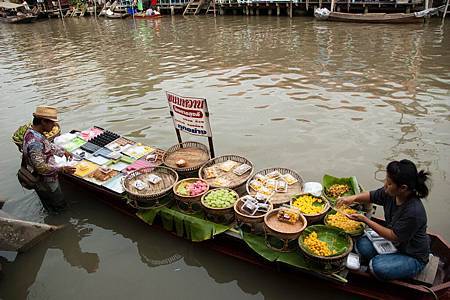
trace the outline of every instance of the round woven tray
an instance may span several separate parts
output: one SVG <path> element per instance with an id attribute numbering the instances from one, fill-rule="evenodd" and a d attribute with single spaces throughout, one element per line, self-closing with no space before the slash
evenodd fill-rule
<path id="1" fill-rule="evenodd" d="M 130 200 L 132 200 L 144 203 L 147 202 L 151 202 L 164 196 L 171 192 L 174 184 L 178 181 L 178 174 L 173 170 L 169 168 L 161 166 L 159 166 L 152 168 L 143 168 L 132 172 L 127 175 L 123 181 L 122 184 L 127 195 Z M 154 174 L 162 178 L 160 182 L 156 184 L 152 184 L 148 182 L 146 178 L 147 178 L 149 174 Z M 148 188 L 140 191 L 133 186 L 133 185 L 136 180 L 140 180 L 147 184 Z"/>
<path id="2" fill-rule="evenodd" d="M 305 229 L 307 225 L 307 221 L 305 217 L 300 214 L 298 221 L 294 224 L 285 223 L 278 220 L 277 215 L 280 209 L 280 208 L 269 211 L 269 213 L 264 216 L 264 227 L 267 234 L 274 236 L 281 240 L 291 240 L 296 239 L 300 236 L 301 232 Z"/>
<path id="3" fill-rule="evenodd" d="M 199 177 L 207 181 L 211 188 L 220 188 L 221 186 L 214 185 L 215 178 L 223 178 L 231 182 L 229 185 L 224 187 L 232 189 L 237 189 L 244 185 L 251 176 L 254 168 L 252 162 L 245 158 L 237 155 L 224 155 L 210 160 L 201 167 L 199 171 Z M 245 173 L 243 175 L 239 176 L 233 173 L 233 170 L 226 172 L 217 167 L 216 169 L 218 176 L 213 178 L 206 179 L 204 172 L 205 168 L 211 167 L 218 164 L 228 161 L 229 160 L 235 161 L 241 164 L 247 164 L 251 166 L 251 169 Z"/>
<path id="4" fill-rule="evenodd" d="M 209 160 L 210 158 L 208 149 L 206 145 L 196 142 L 183 142 L 183 143 L 174 145 L 168 149 L 165 153 L 163 157 L 163 164 L 173 169 L 181 175 L 185 175 L 191 173 L 197 172 L 203 164 Z M 175 163 L 181 159 L 186 160 L 186 165 L 183 167 L 178 167 Z"/>
<path id="5" fill-rule="evenodd" d="M 270 168 L 266 169 L 260 171 L 255 174 L 247 181 L 246 186 L 247 193 L 254 196 L 257 193 L 252 189 L 251 189 L 249 185 L 250 181 L 254 179 L 257 174 L 266 175 L 274 171 L 278 171 L 283 174 L 289 173 L 299 181 L 288 186 L 288 192 L 284 193 L 276 193 L 270 198 L 270 202 L 276 207 L 280 206 L 283 204 L 289 203 L 293 195 L 302 193 L 304 181 L 300 175 L 296 172 L 290 169 L 284 168 Z"/>
<path id="6" fill-rule="evenodd" d="M 269 209 L 267 213 L 262 213 L 253 215 L 249 215 L 244 211 L 241 209 L 244 203 L 242 197 L 235 202 L 234 207 L 235 217 L 239 222 L 249 224 L 263 223 L 265 215 L 273 209 L 273 205 L 274 204 L 270 203 Z"/>
<path id="7" fill-rule="evenodd" d="M 174 184 L 173 189 L 174 194 L 174 198 L 179 201 L 186 203 L 200 203 L 203 195 L 208 192 L 209 188 L 209 187 L 208 183 L 204 180 L 199 178 L 189 178 L 181 180 Z M 180 184 L 183 183 L 187 182 L 188 183 L 192 183 L 197 181 L 199 180 L 207 184 L 207 188 L 202 194 L 195 196 L 184 196 L 177 193 L 177 189 Z"/>
<path id="8" fill-rule="evenodd" d="M 330 209 L 330 205 L 326 198 L 322 196 L 320 196 L 324 204 L 324 208 L 323 208 L 322 212 L 315 214 L 306 214 L 302 212 L 301 213 L 306 219 L 308 223 L 309 224 L 313 224 L 318 222 L 322 220 L 329 210 Z M 304 193 L 302 194 L 294 195 L 291 200 L 290 204 L 293 206 L 292 203 L 300 196 L 305 195 Z M 311 195 L 314 197 L 317 197 L 313 195 Z"/>
<path id="9" fill-rule="evenodd" d="M 306 259 L 322 267 L 323 269 L 332 271 L 342 268 L 348 255 L 351 251 L 353 247 L 353 242 L 349 235 L 348 235 L 343 231 L 337 228 L 325 226 L 326 225 L 313 225 L 306 228 L 298 238 L 298 243 L 301 250 Z M 318 234 L 318 238 L 321 239 L 321 234 L 327 234 L 332 235 L 337 237 L 332 239 L 346 244 L 346 250 L 336 255 L 330 256 L 318 256 L 309 251 L 309 250 L 303 243 L 304 238 L 312 232 L 312 231 L 316 231 Z"/>

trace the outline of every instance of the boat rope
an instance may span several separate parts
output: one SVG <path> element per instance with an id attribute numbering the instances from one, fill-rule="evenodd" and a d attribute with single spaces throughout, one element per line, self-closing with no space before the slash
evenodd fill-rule
<path id="1" fill-rule="evenodd" d="M 422 285 L 420 286 L 422 287 L 427 290 L 427 291 L 431 293 L 431 294 L 435 300 L 438 300 L 439 298 L 432 289 L 426 286 Z"/>

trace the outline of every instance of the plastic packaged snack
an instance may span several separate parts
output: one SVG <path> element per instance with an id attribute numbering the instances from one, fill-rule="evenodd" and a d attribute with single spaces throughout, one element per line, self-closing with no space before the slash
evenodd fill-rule
<path id="1" fill-rule="evenodd" d="M 140 180 L 136 180 L 133 185 L 136 189 L 140 191 L 146 188 L 147 187 L 145 183 L 144 182 Z"/>
<path id="2" fill-rule="evenodd" d="M 231 171 L 231 170 L 240 163 L 237 162 L 232 160 L 228 160 L 224 162 L 220 164 L 219 163 L 219 168 L 224 171 L 227 172 Z"/>
<path id="3" fill-rule="evenodd" d="M 266 182 L 268 178 L 265 176 L 261 174 L 256 174 L 254 177 L 254 179 L 264 184 L 266 183 L 264 182 Z"/>
<path id="4" fill-rule="evenodd" d="M 281 178 L 285 181 L 286 181 L 288 185 L 291 185 L 299 181 L 297 180 L 299 179 L 297 179 L 293 176 L 290 174 L 288 173 L 281 176 Z"/>
<path id="5" fill-rule="evenodd" d="M 208 179 L 213 178 L 218 176 L 217 171 L 215 167 L 208 167 L 204 169 L 204 173 L 205 179 Z"/>
<path id="6" fill-rule="evenodd" d="M 148 181 L 153 184 L 156 184 L 162 181 L 162 178 L 154 174 L 149 174 L 147 178 Z"/>
<path id="7" fill-rule="evenodd" d="M 287 182 L 286 182 L 282 180 L 278 181 L 277 180 L 276 187 L 276 192 L 286 193 L 288 190 L 288 186 Z"/>
<path id="8" fill-rule="evenodd" d="M 274 171 L 273 171 L 267 174 L 266 177 L 270 179 L 276 179 L 280 178 L 282 174 L 277 170 L 276 170 Z"/>
<path id="9" fill-rule="evenodd" d="M 241 164 L 240 166 L 236 167 L 233 171 L 233 173 L 239 176 L 243 175 L 244 174 L 248 171 L 251 170 L 251 166 L 247 164 Z"/>
<path id="10" fill-rule="evenodd" d="M 216 178 L 213 182 L 214 187 L 215 186 L 226 187 L 230 185 L 230 181 L 224 178 L 218 177 L 220 178 Z"/>
<path id="11" fill-rule="evenodd" d="M 259 192 L 264 186 L 260 181 L 256 180 L 251 180 L 249 184 L 249 185 L 254 191 Z"/>

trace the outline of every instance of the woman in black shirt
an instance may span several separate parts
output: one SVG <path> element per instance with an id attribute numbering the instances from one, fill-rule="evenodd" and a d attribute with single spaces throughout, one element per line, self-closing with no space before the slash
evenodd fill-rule
<path id="1" fill-rule="evenodd" d="M 387 173 L 383 188 L 369 192 L 364 192 L 357 195 L 339 198 L 338 204 L 350 205 L 354 202 L 363 203 L 372 203 L 384 206 L 385 226 L 377 223 L 360 214 L 353 214 L 348 217 L 365 223 L 382 237 L 394 243 L 398 251 L 398 253 L 378 255 L 370 240 L 366 237 L 360 238 L 356 244 L 356 249 L 364 261 L 369 261 L 369 267 L 373 275 L 380 280 L 388 280 L 412 278 L 421 271 L 428 261 L 430 251 L 429 238 L 426 233 L 427 223 L 426 211 L 420 199 L 426 197 L 429 191 L 426 183 L 430 174 L 422 170 L 418 172 L 414 163 L 406 159 L 399 161 L 393 161 L 388 164 L 386 169 Z"/>

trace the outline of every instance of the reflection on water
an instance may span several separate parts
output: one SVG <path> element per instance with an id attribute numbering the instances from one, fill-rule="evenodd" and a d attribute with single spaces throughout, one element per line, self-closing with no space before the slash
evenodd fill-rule
<path id="1" fill-rule="evenodd" d="M 206 97 L 210 108 L 215 147 L 218 154 L 239 153 L 249 158 L 259 168 L 285 166 L 297 170 L 305 179 L 319 181 L 325 173 L 340 176 L 355 175 L 367 190 L 380 186 L 386 163 L 393 159 L 410 158 L 433 174 L 433 184 L 430 197 L 425 201 L 431 228 L 449 238 L 447 215 L 450 205 L 445 199 L 449 193 L 450 97 L 450 26 L 448 22 L 442 27 L 433 19 L 431 23 L 397 26 L 315 22 L 312 18 L 293 18 L 229 16 L 215 18 L 178 16 L 152 20 L 97 20 L 87 18 L 45 21 L 23 26 L 4 24 L 0 28 L 0 85 L 3 108 L 0 114 L 1 155 L 0 160 L 2 195 L 10 200 L 4 207 L 8 212 L 32 220 L 51 222 L 41 210 L 35 195 L 19 188 L 15 175 L 19 161 L 18 153 L 9 139 L 16 127 L 28 120 L 37 104 L 55 105 L 60 109 L 63 129 L 83 128 L 96 124 L 145 143 L 167 148 L 176 142 L 164 94 L 167 89 L 182 95 Z M 223 298 L 253 296 L 275 298 L 283 287 L 293 292 L 275 273 L 262 280 L 259 270 L 213 254 L 195 245 L 152 231 L 95 203 L 92 195 L 76 191 L 72 200 L 78 200 L 71 212 L 52 222 L 67 224 L 66 228 L 28 254 L 21 255 L 15 264 L 6 266 L 6 280 L 0 282 L 1 297 L 10 298 L 15 292 L 10 282 L 20 282 L 22 295 L 35 298 L 62 297 L 74 298 L 74 290 L 57 288 L 65 278 L 85 288 L 79 295 L 105 297 L 125 292 L 110 284 L 111 280 L 121 281 L 128 290 L 136 290 L 142 298 L 153 288 L 155 295 L 193 295 L 201 289 L 202 297 L 213 291 Z M 15 265 L 30 266 L 30 274 L 22 279 Z M 166 283 L 175 281 L 181 285 L 178 294 Z M 318 295 L 327 296 L 325 290 Z"/>

